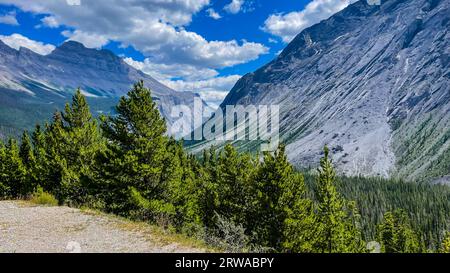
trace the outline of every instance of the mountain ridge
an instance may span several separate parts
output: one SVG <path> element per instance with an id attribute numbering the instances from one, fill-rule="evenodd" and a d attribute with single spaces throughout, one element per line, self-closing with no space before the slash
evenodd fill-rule
<path id="1" fill-rule="evenodd" d="M 339 171 L 348 175 L 365 175 L 401 177 L 410 180 L 433 180 L 445 178 L 450 172 L 450 101 L 449 58 L 450 0 L 414 0 L 410 1 L 392 0 L 381 1 L 381 5 L 370 5 L 365 0 L 354 3 L 327 19 L 302 31 L 276 59 L 254 72 L 246 75 L 237 82 L 221 106 L 241 104 L 280 104 L 281 139 L 287 144 L 288 158 L 298 167 L 311 167 L 311 162 L 318 162 L 324 144 L 330 146 Z"/>
<path id="2" fill-rule="evenodd" d="M 152 95 L 157 103 L 161 113 L 166 119 L 169 125 L 173 122 L 170 112 L 173 106 L 181 104 L 186 105 L 192 105 L 195 98 L 199 98 L 198 94 L 187 92 L 178 92 L 162 84 L 147 74 L 128 65 L 124 60 L 108 50 L 89 49 L 79 42 L 71 41 L 65 42 L 48 55 L 41 55 L 23 47 L 18 50 L 12 48 L 0 41 L 0 90 L 0 106 L 3 102 L 2 112 L 3 116 L 0 120 L 0 131 L 2 126 L 11 127 L 18 132 L 22 129 L 30 129 L 35 122 L 42 122 L 50 117 L 52 111 L 63 108 L 64 103 L 69 100 L 74 91 L 78 88 L 90 99 L 96 112 L 100 113 L 111 112 L 119 97 L 125 95 L 136 81 L 143 80 L 146 86 L 152 90 Z M 18 112 L 22 124 L 15 125 L 11 118 L 11 112 Z M 14 97 L 18 105 L 22 105 L 22 109 L 14 106 L 6 96 Z M 33 111 L 41 113 L 37 117 L 33 116 Z M 45 105 L 52 110 L 45 111 Z M 27 109 L 26 104 L 32 108 Z M 48 112 L 44 116 L 43 112 Z M 26 119 L 31 119 L 27 123 Z"/>

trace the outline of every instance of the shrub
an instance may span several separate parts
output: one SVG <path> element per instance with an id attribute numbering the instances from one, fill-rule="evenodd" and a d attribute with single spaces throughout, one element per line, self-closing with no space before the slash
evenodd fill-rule
<path id="1" fill-rule="evenodd" d="M 58 201 L 52 194 L 42 191 L 44 190 L 40 187 L 38 187 L 36 191 L 33 194 L 31 198 L 31 202 L 35 204 L 51 206 L 56 206 L 58 205 Z"/>

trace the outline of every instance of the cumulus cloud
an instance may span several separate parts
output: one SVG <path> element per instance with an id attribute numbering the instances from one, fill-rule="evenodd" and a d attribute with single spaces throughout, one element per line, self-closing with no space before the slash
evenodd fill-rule
<path id="1" fill-rule="evenodd" d="M 268 17 L 264 23 L 263 30 L 276 36 L 281 37 L 284 42 L 288 43 L 298 34 L 304 29 L 313 25 L 323 20 L 328 18 L 335 13 L 343 9 L 357 0 L 312 0 L 303 10 L 296 12 L 292 12 L 285 14 L 273 14 Z"/>
<path id="2" fill-rule="evenodd" d="M 167 80 L 162 82 L 173 89 L 181 91 L 189 91 L 194 92 L 199 94 L 201 98 L 207 102 L 209 106 L 213 108 L 217 108 L 235 84 L 241 77 L 240 75 L 232 75 L 228 76 L 220 76 L 209 79 L 197 81 L 173 80 Z"/>
<path id="3" fill-rule="evenodd" d="M 19 50 L 21 46 L 22 47 L 27 48 L 37 53 L 42 55 L 46 55 L 52 52 L 55 48 L 55 46 L 50 44 L 45 44 L 41 42 L 35 41 L 28 38 L 19 34 L 13 34 L 9 36 L 0 35 L 0 40 L 1 40 L 6 44 L 11 47 L 17 50 Z"/>
<path id="4" fill-rule="evenodd" d="M 210 9 L 207 9 L 208 16 L 216 20 L 221 19 L 222 17 L 221 15 L 212 8 L 208 8 Z"/>
<path id="5" fill-rule="evenodd" d="M 41 22 L 42 22 L 44 26 L 51 28 L 58 28 L 60 26 L 58 22 L 54 16 L 47 16 L 43 18 L 42 17 Z"/>
<path id="6" fill-rule="evenodd" d="M 68 40 L 77 41 L 84 44 L 84 46 L 88 47 L 89 48 L 100 48 L 105 45 L 109 43 L 109 39 L 105 36 L 92 33 L 83 32 L 78 30 L 72 31 L 67 31 L 67 30 L 62 32 L 62 35 L 68 38 Z"/>
<path id="7" fill-rule="evenodd" d="M 188 65 L 175 64 L 171 65 L 163 64 L 157 64 L 152 62 L 148 59 L 146 59 L 142 62 L 133 60 L 132 58 L 126 57 L 124 61 L 135 68 L 144 72 L 150 75 L 156 79 L 160 81 L 170 80 L 176 78 L 182 78 L 191 81 L 208 79 L 209 78 L 215 77 L 219 74 L 216 70 L 208 68 L 198 68 L 194 66 Z"/>
<path id="8" fill-rule="evenodd" d="M 6 24 L 16 26 L 20 25 L 16 17 L 16 13 L 14 11 L 4 15 L 0 15 L 0 24 Z"/>
<path id="9" fill-rule="evenodd" d="M 240 12 L 243 6 L 244 2 L 244 0 L 232 0 L 231 2 L 224 7 L 224 10 L 232 14 L 236 14 Z"/>
<path id="10" fill-rule="evenodd" d="M 178 64 L 195 66 L 201 68 L 206 67 L 216 69 L 243 63 L 257 59 L 260 55 L 268 52 L 268 48 L 261 44 L 243 41 L 208 41 L 196 33 L 185 30 L 184 27 L 190 23 L 194 14 L 201 10 L 209 4 L 210 0 L 173 0 L 169 1 L 155 0 L 138 1 L 134 0 L 108 0 L 82 1 L 80 5 L 70 6 L 65 1 L 43 0 L 39 1 L 19 0 L 0 0 L 0 3 L 14 5 L 25 11 L 51 16 L 51 19 L 46 19 L 47 23 L 54 26 L 58 24 L 70 27 L 74 31 L 66 31 L 62 34 L 69 39 L 79 41 L 90 47 L 99 47 L 113 40 L 121 42 L 125 47 L 132 46 L 150 58 L 155 63 L 170 65 Z"/>
<path id="11" fill-rule="evenodd" d="M 241 77 L 240 75 L 223 76 L 223 77 L 218 76 L 219 74 L 216 70 L 207 68 L 199 69 L 193 66 L 185 65 L 164 65 L 152 63 L 149 59 L 145 59 L 143 62 L 133 60 L 132 58 L 124 58 L 124 61 L 135 68 L 148 74 L 175 90 L 182 91 L 189 91 L 197 93 L 212 107 L 217 107 L 225 97 L 234 85 Z"/>
<path id="12" fill-rule="evenodd" d="M 225 93 L 231 90 L 231 89 L 235 84 L 241 77 L 240 75 L 231 75 L 229 76 L 217 77 L 210 79 L 190 82 L 188 81 L 179 80 L 167 82 L 169 86 L 176 90 L 183 91 L 191 91 L 200 93 L 205 91 L 210 92 L 218 92 Z"/>

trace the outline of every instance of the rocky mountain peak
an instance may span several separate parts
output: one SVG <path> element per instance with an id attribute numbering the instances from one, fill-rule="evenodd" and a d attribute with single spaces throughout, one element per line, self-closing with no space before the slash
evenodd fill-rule
<path id="1" fill-rule="evenodd" d="M 350 175 L 361 175 L 400 176 L 407 179 L 431 179 L 450 174 L 450 66 L 448 61 L 450 54 L 450 0 L 383 0 L 380 5 L 370 5 L 366 0 L 362 0 L 352 4 L 329 18 L 302 31 L 275 60 L 241 79 L 230 92 L 222 105 L 245 104 L 278 104 L 280 108 L 281 137 L 288 146 L 288 156 L 293 163 L 301 167 L 310 167 L 311 162 L 317 162 L 324 145 L 328 145 L 332 150 L 334 160 L 341 172 Z"/>
<path id="2" fill-rule="evenodd" d="M 47 56 L 51 59 L 73 64 L 86 66 L 98 69 L 104 70 L 119 71 L 126 72 L 127 70 L 123 63 L 122 59 L 109 50 L 102 49 L 100 50 L 86 47 L 82 44 L 78 42 L 74 41 L 67 41 L 58 47 L 51 53 Z"/>

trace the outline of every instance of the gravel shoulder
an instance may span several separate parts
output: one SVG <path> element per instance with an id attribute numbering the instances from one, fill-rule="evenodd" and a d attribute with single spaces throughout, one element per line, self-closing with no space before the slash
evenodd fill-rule
<path id="1" fill-rule="evenodd" d="M 183 253 L 202 252 L 206 251 L 190 240 L 180 235 L 165 234 L 161 229 L 147 224 L 134 222 L 108 215 L 66 207 L 52 207 L 36 206 L 24 201 L 0 201 L 0 253 L 75 253 L 79 252 L 86 253 L 168 253 L 179 252 Z"/>

